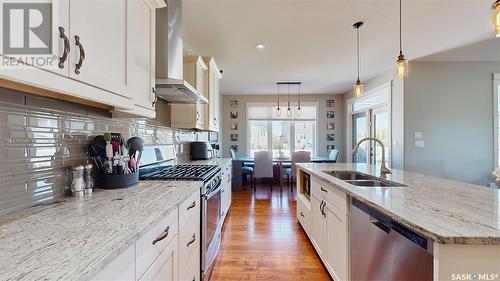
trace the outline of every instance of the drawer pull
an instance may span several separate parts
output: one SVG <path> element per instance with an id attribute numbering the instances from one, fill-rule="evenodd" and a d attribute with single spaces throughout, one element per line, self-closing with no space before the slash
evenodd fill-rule
<path id="1" fill-rule="evenodd" d="M 80 52 L 78 64 L 77 62 L 76 66 L 75 71 L 76 74 L 80 74 L 80 70 L 83 64 L 83 62 L 85 59 L 85 51 L 82 44 L 81 44 L 79 36 L 75 35 L 75 44 L 79 49 Z"/>
<path id="2" fill-rule="evenodd" d="M 59 59 L 59 65 L 58 63 L 59 68 L 63 69 L 64 68 L 64 64 L 68 58 L 68 56 L 70 49 L 70 43 L 68 38 L 65 34 L 65 30 L 63 27 L 59 27 L 59 31 L 60 33 L 59 37 L 62 39 L 63 39 L 64 44 L 64 48 L 62 56 Z"/>
<path id="3" fill-rule="evenodd" d="M 325 192 L 326 194 L 327 190 L 322 187 L 320 187 L 321 191 Z"/>
<path id="4" fill-rule="evenodd" d="M 193 234 L 192 239 L 187 243 L 187 247 L 188 247 L 195 242 L 196 238 L 195 234 Z"/>
<path id="5" fill-rule="evenodd" d="M 167 226 L 167 227 L 162 234 L 155 239 L 153 240 L 152 244 L 154 245 L 158 242 L 164 239 L 168 236 L 169 232 L 169 226 Z"/>
<path id="6" fill-rule="evenodd" d="M 196 205 L 196 201 L 192 201 L 194 202 L 189 206 L 188 205 L 187 210 L 189 210 L 195 207 Z"/>

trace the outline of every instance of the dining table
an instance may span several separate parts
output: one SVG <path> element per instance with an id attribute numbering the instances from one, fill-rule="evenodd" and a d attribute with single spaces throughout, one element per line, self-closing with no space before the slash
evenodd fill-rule
<path id="1" fill-rule="evenodd" d="M 233 175 L 232 180 L 232 191 L 242 191 L 243 179 L 242 169 L 244 165 L 248 166 L 252 166 L 254 162 L 254 157 L 244 156 L 240 156 L 232 160 L 232 171 Z M 291 167 L 291 163 L 292 161 L 291 157 L 273 157 L 273 164 L 276 164 L 277 170 L 275 173 L 275 178 L 281 185 L 282 174 L 283 168 L 287 168 Z M 336 163 L 336 161 L 332 160 L 327 157 L 316 156 L 311 158 L 310 162 L 317 163 Z"/>

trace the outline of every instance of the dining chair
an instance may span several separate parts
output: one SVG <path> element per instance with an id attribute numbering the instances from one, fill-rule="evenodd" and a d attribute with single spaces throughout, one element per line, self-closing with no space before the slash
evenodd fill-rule
<path id="1" fill-rule="evenodd" d="M 294 176 L 296 173 L 296 163 L 309 163 L 311 160 L 311 152 L 309 151 L 296 151 L 292 153 L 291 163 L 291 167 L 287 169 L 286 168 L 287 179 L 287 183 L 288 185 L 289 183 L 291 192 L 293 192 L 293 180 Z"/>
<path id="2" fill-rule="evenodd" d="M 268 151 L 255 151 L 254 154 L 254 193 L 256 190 L 256 183 L 257 179 L 270 179 L 270 189 L 272 194 L 272 186 L 274 178 L 273 175 L 273 164 L 272 153 Z"/>
<path id="3" fill-rule="evenodd" d="M 253 180 L 254 175 L 254 171 L 253 167 L 246 166 L 242 164 L 242 169 L 241 167 L 242 173 L 242 178 L 243 176 L 246 182 L 247 179 L 249 174 L 250 178 L 250 185 L 252 186 L 254 179 Z M 234 150 L 232 149 L 230 149 L 230 155 L 232 159 L 232 160 L 236 160 L 236 154 Z"/>
<path id="4" fill-rule="evenodd" d="M 339 155 L 339 151 L 338 149 L 335 149 L 331 150 L 328 158 L 329 162 L 331 162 L 336 163 L 338 159 Z"/>

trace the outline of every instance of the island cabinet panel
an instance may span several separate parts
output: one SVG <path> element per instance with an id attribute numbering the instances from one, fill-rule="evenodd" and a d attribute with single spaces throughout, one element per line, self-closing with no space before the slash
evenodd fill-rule
<path id="1" fill-rule="evenodd" d="M 177 238 L 176 236 L 167 247 L 148 269 L 140 279 L 140 281 L 173 281 L 178 280 L 178 247 Z"/>
<path id="2" fill-rule="evenodd" d="M 334 280 L 349 280 L 349 252 L 347 202 L 347 195 L 341 190 L 314 177 L 311 177 L 311 192 L 310 201 L 303 195 L 299 195 L 297 199 L 297 219 L 302 225 L 320 258 Z"/>
<path id="3" fill-rule="evenodd" d="M 224 222 L 226 218 L 230 208 L 232 200 L 232 167 L 231 162 L 230 162 L 223 167 L 222 168 L 222 191 L 221 189 L 222 195 L 221 203 L 222 213 L 222 221 Z"/>
<path id="4" fill-rule="evenodd" d="M 326 267 L 334 279 L 339 281 L 348 280 L 348 259 L 349 255 L 348 250 L 348 230 L 347 221 L 348 217 L 343 213 L 331 204 L 327 203 L 326 213 L 327 227 L 326 256 Z"/>

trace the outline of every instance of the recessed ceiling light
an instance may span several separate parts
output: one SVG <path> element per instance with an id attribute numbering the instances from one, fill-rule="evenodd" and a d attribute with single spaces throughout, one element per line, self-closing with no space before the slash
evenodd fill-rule
<path id="1" fill-rule="evenodd" d="M 257 43 L 255 46 L 256 49 L 264 49 L 265 47 L 266 46 L 262 43 Z"/>

